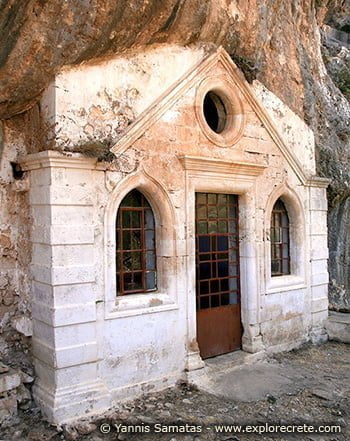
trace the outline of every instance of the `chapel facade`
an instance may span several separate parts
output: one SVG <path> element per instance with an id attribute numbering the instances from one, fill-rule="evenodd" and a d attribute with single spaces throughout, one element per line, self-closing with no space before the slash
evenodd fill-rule
<path id="1" fill-rule="evenodd" d="M 63 70 L 45 92 L 41 101 L 46 141 L 42 151 L 24 156 L 20 162 L 22 170 L 28 172 L 31 210 L 33 353 L 37 378 L 33 393 L 49 420 L 58 423 L 90 413 L 101 412 L 120 400 L 173 385 L 190 372 L 202 368 L 207 358 L 238 350 L 254 353 L 290 349 L 310 340 L 316 342 L 327 339 L 324 323 L 328 315 L 327 226 L 326 180 L 316 176 L 314 141 L 312 131 L 276 97 L 259 83 L 249 84 L 223 48 L 156 46 L 143 53 L 131 52 L 112 59 Z"/>

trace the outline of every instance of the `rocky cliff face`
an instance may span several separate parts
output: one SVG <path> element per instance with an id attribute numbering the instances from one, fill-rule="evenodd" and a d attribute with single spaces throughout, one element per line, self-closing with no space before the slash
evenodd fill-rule
<path id="1" fill-rule="evenodd" d="M 237 17 L 235 31 L 238 46 L 233 49 L 236 54 L 248 58 L 255 67 L 257 78 L 274 92 L 306 121 L 314 131 L 316 140 L 318 173 L 331 179 L 329 191 L 329 243 L 330 253 L 329 268 L 331 281 L 330 286 L 330 301 L 332 309 L 350 310 L 350 246 L 349 242 L 350 230 L 349 212 L 350 196 L 350 114 L 349 95 L 350 91 L 349 38 L 350 1 L 308 2 L 304 1 L 282 2 L 264 2 L 264 6 L 258 6 L 258 2 L 247 2 L 245 11 L 237 5 Z M 252 32 L 246 27 L 248 22 L 251 26 Z M 246 38 L 247 30 L 250 40 Z"/>
<path id="2" fill-rule="evenodd" d="M 229 43 L 233 58 L 239 62 L 243 60 L 243 71 L 246 66 L 251 69 L 248 73 L 254 75 L 305 120 L 315 133 L 318 173 L 331 179 L 328 195 L 329 202 L 330 294 L 331 308 L 350 311 L 350 107 L 350 0 L 329 0 L 307 1 L 300 0 L 276 2 L 272 0 L 262 2 L 250 0 L 245 2 L 237 1 L 231 3 L 231 12 L 234 22 L 230 27 L 231 33 Z"/>
<path id="3" fill-rule="evenodd" d="M 346 0 L 341 2 L 335 2 L 335 7 L 330 9 L 326 15 L 324 23 L 321 27 L 322 45 L 322 56 L 329 75 L 327 79 L 326 88 L 323 93 L 318 95 L 321 106 L 321 110 L 317 116 L 318 122 L 315 131 L 318 136 L 319 164 L 321 173 L 332 178 L 329 193 L 329 243 L 330 253 L 329 268 L 331 281 L 330 286 L 330 304 L 332 309 L 350 311 L 350 104 L 350 2 Z"/>
<path id="4" fill-rule="evenodd" d="M 10 162 L 16 162 L 17 154 L 36 150 L 41 142 L 36 131 L 40 120 L 40 109 L 37 104 L 42 92 L 56 73 L 65 65 L 78 64 L 96 57 L 106 57 L 131 48 L 143 48 L 148 45 L 168 42 L 186 45 L 201 42 L 224 46 L 249 79 L 257 78 L 305 120 L 315 132 L 318 158 L 318 173 L 332 179 L 329 191 L 330 264 L 331 284 L 330 296 L 332 308 L 350 310 L 350 115 L 349 30 L 350 0 L 342 0 L 217 0 L 113 0 L 1 0 L 0 5 L 0 117 L 3 121 L 3 141 L 0 135 L 0 195 L 2 199 L 2 216 L 6 210 L 23 214 L 26 202 L 14 181 Z M 17 240 L 16 224 L 3 218 L 0 222 L 2 232 L 1 265 L 10 273 L 26 274 L 27 260 L 22 264 L 19 257 L 23 251 L 21 241 Z M 26 307 L 28 284 L 17 279 L 13 284 L 17 296 L 23 299 L 8 306 L 6 283 L 0 301 L 6 309 L 9 319 L 0 321 L 2 327 Z"/>

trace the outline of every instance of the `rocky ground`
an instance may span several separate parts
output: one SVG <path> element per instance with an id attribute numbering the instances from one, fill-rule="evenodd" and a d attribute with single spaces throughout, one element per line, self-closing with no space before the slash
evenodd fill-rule
<path id="1" fill-rule="evenodd" d="M 213 395 L 185 385 L 159 393 L 148 395 L 136 401 L 125 403 L 107 414 L 92 421 L 84 421 L 70 427 L 53 427 L 43 420 L 38 409 L 34 407 L 20 412 L 17 422 L 6 428 L 0 429 L 0 441 L 47 441 L 76 440 L 80 441 L 141 440 L 187 441 L 196 440 L 223 440 L 248 441 L 279 440 L 345 440 L 350 440 L 350 345 L 332 342 L 319 346 L 307 345 L 298 350 L 277 355 L 264 362 L 267 367 L 285 369 L 288 377 L 293 380 L 294 385 L 277 394 L 269 394 L 257 401 L 245 402 Z M 324 424 L 341 425 L 342 433 L 321 435 L 301 433 L 293 435 L 287 433 L 274 435 L 252 433 L 246 434 L 215 433 L 214 424 L 235 424 L 250 425 L 257 424 L 263 427 L 266 423 L 273 424 L 301 424 L 320 425 Z M 166 424 L 185 426 L 201 426 L 201 433 L 166 433 Z M 121 426 L 136 425 L 145 432 L 153 423 L 158 423 L 157 433 L 123 433 Z M 295 372 L 295 379 L 291 378 L 290 372 Z M 234 382 L 234 370 L 230 374 Z M 115 425 L 120 425 L 119 432 Z"/>

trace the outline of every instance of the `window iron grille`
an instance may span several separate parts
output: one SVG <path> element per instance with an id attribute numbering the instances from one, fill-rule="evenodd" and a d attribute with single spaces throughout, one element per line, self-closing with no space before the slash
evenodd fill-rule
<path id="1" fill-rule="evenodd" d="M 157 286 L 156 256 L 155 233 L 155 222 L 152 208 L 143 194 L 137 190 L 133 190 L 125 196 L 119 208 L 116 223 L 116 257 L 117 295 L 123 295 L 137 293 L 144 293 L 156 290 Z"/>
<path id="2" fill-rule="evenodd" d="M 239 258 L 238 213 L 238 197 L 233 195 L 206 193 L 196 193 L 196 294 L 197 310 L 235 304 L 240 303 Z"/>
<path id="3" fill-rule="evenodd" d="M 288 213 L 282 200 L 278 199 L 274 206 L 272 211 L 270 236 L 271 244 L 271 276 L 277 276 L 286 275 L 290 274 L 290 233 Z"/>

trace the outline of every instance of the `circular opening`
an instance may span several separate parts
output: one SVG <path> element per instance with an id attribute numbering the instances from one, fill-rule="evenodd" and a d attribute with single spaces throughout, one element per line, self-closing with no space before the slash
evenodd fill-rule
<path id="1" fill-rule="evenodd" d="M 227 114 L 225 106 L 222 100 L 215 92 L 209 91 L 205 96 L 204 100 L 203 105 L 204 116 L 207 123 L 212 130 L 217 133 L 221 133 L 225 129 L 227 118 Z"/>

